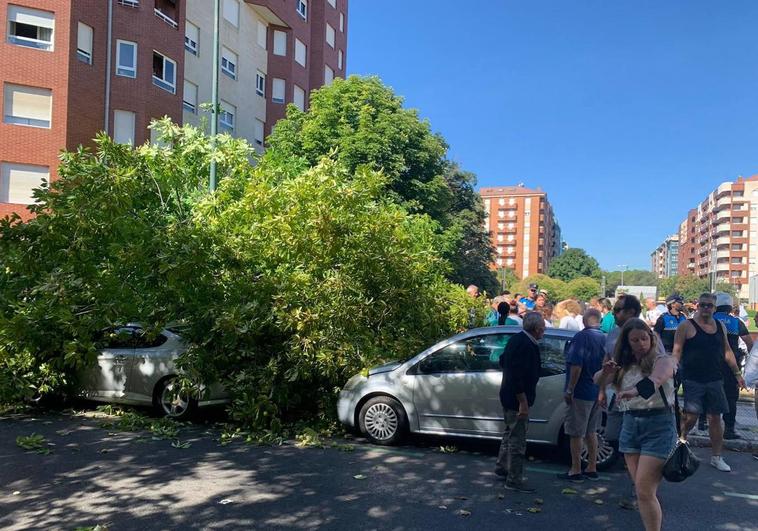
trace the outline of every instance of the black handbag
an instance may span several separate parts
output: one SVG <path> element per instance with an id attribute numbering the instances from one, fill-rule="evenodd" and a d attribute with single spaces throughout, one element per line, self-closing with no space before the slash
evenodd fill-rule
<path id="1" fill-rule="evenodd" d="M 664 478 L 670 482 L 681 482 L 694 474 L 700 466 L 700 460 L 692 451 L 688 443 L 678 440 L 676 445 L 668 457 L 664 465 L 662 473 Z M 662 387 L 658 387 L 665 405 L 670 408 Z"/>

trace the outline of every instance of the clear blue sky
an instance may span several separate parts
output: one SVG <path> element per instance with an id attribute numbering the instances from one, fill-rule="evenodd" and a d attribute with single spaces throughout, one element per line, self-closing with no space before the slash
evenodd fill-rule
<path id="1" fill-rule="evenodd" d="M 477 175 L 480 187 L 521 183 L 546 190 L 559 219 L 565 239 L 573 247 L 584 247 L 606 269 L 617 269 L 617 264 L 649 269 L 649 254 L 683 220 L 687 212 L 721 182 L 758 173 L 758 0 L 550 0 L 490 1 L 350 0 L 347 65 L 349 73 L 378 75 L 439 131 L 450 145 L 449 157 Z"/>

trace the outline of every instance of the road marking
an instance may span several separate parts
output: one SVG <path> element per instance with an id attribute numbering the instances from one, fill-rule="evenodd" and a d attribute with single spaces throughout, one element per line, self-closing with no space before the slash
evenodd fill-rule
<path id="1" fill-rule="evenodd" d="M 742 498 L 752 500 L 758 500 L 758 495 L 754 494 L 750 494 L 734 492 L 723 492 L 724 495 L 727 496 Z"/>

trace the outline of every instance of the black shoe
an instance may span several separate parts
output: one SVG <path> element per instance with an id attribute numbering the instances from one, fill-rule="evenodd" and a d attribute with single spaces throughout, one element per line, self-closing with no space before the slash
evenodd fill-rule
<path id="1" fill-rule="evenodd" d="M 510 483 L 506 482 L 505 489 L 522 493 L 534 493 L 535 489 L 528 486 L 524 483 Z"/>
<path id="2" fill-rule="evenodd" d="M 505 469 L 498 467 L 494 469 L 494 473 L 499 477 L 503 478 L 507 477 L 507 472 Z"/>
<path id="3" fill-rule="evenodd" d="M 584 477 L 582 473 L 577 474 L 561 473 L 555 475 L 559 479 L 567 480 L 576 483 L 580 483 L 584 481 Z"/>
<path id="4" fill-rule="evenodd" d="M 598 481 L 600 478 L 597 472 L 583 472 L 582 474 L 584 478 L 585 478 L 591 481 Z"/>
<path id="5" fill-rule="evenodd" d="M 734 440 L 743 438 L 740 435 L 733 431 L 725 431 L 723 437 L 724 439 L 729 440 Z"/>

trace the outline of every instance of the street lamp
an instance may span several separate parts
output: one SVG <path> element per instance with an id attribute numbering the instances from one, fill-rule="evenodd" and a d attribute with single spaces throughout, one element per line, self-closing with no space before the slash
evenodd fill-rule
<path id="1" fill-rule="evenodd" d="M 627 265 L 617 265 L 617 267 L 621 268 L 621 286 L 624 286 L 624 273 L 628 267 Z"/>
<path id="2" fill-rule="evenodd" d="M 219 34 L 220 16 L 220 0 L 214 0 L 214 18 L 213 41 L 213 48 L 212 61 L 213 65 L 212 82 L 212 103 L 210 131 L 211 137 L 211 155 L 209 181 L 209 188 L 211 192 L 215 191 L 217 184 L 215 153 L 218 123 L 219 103 L 218 91 L 219 79 L 219 42 L 220 38 Z"/>

